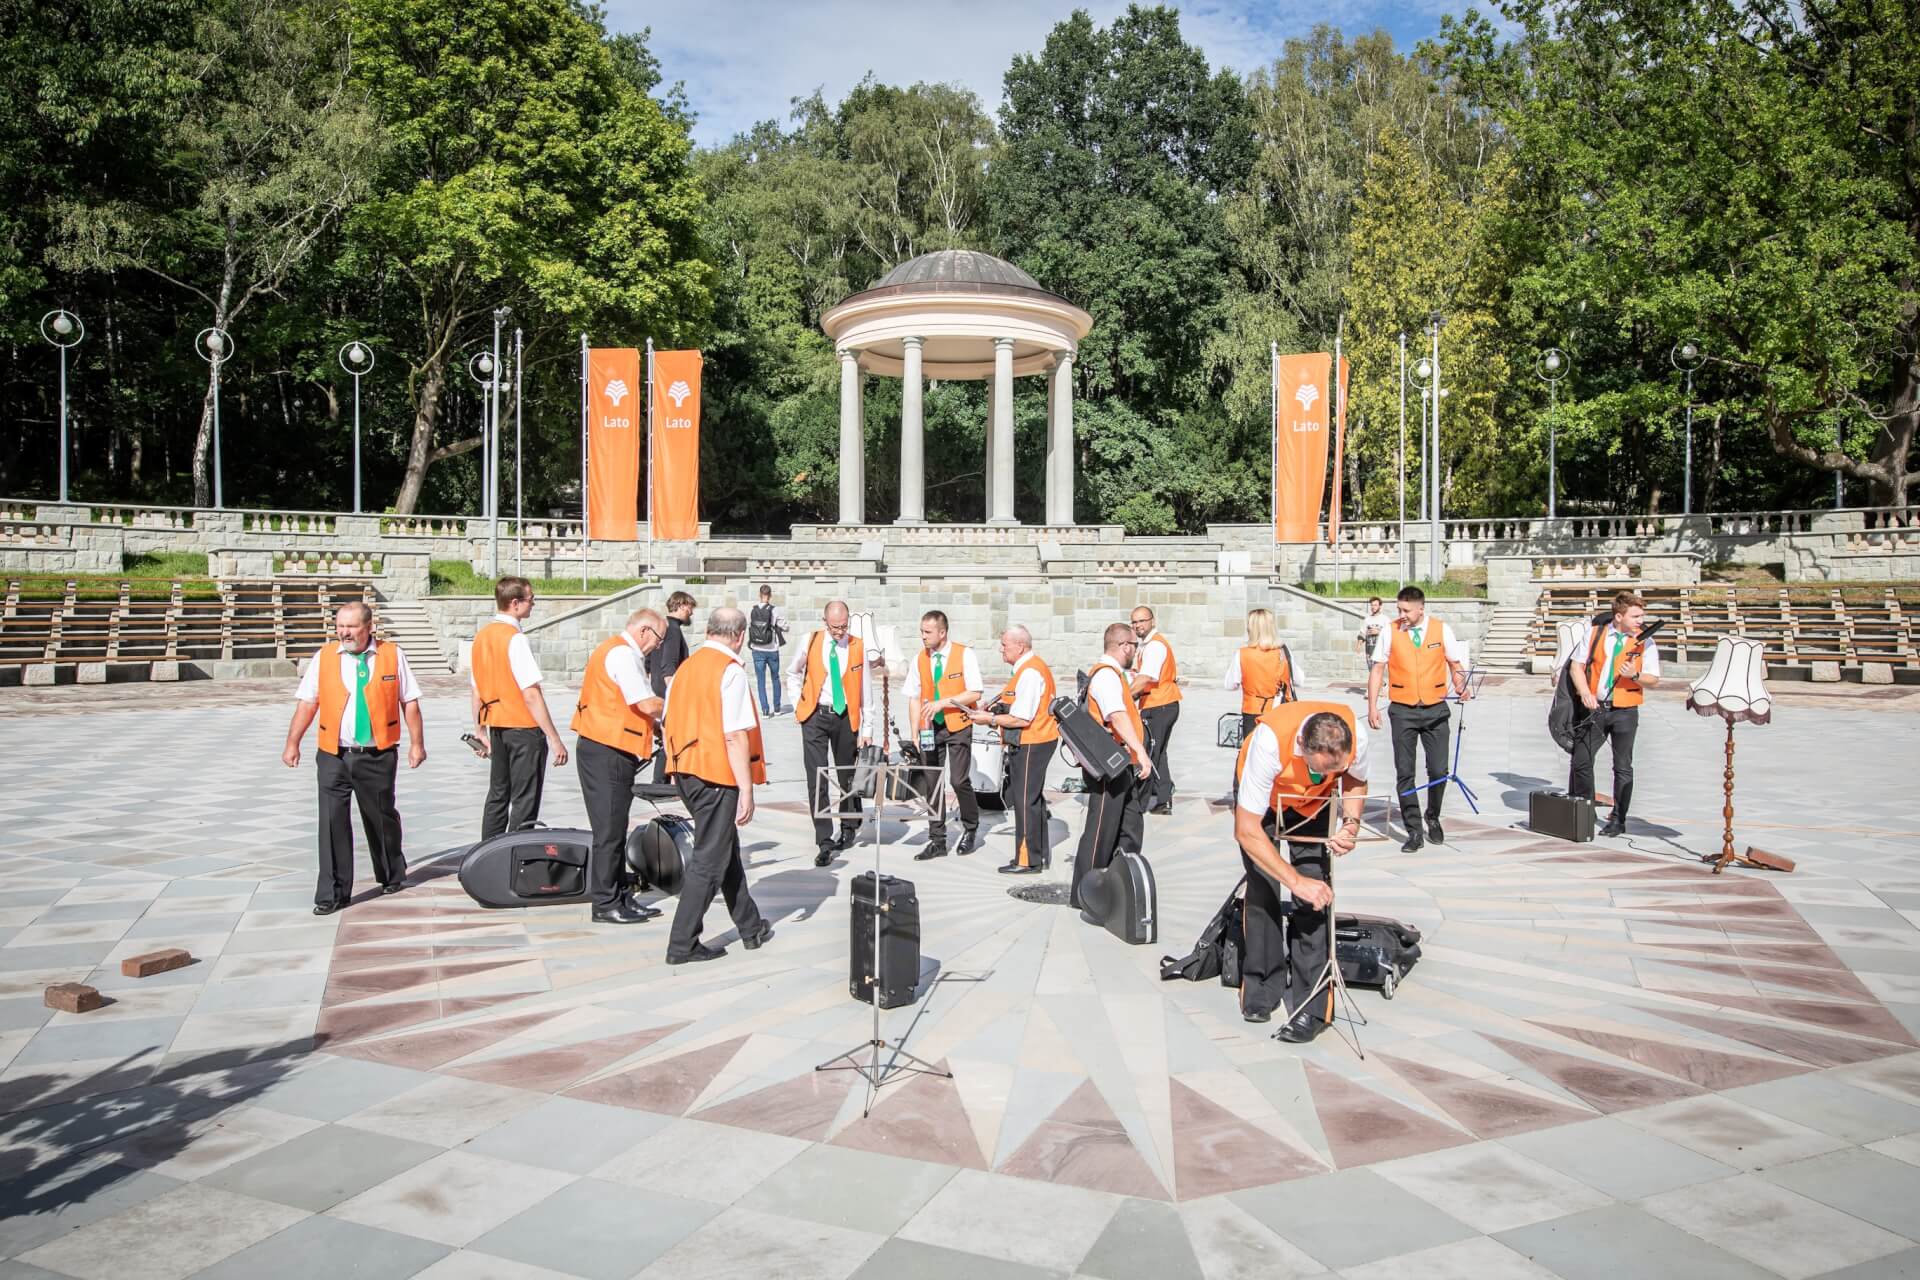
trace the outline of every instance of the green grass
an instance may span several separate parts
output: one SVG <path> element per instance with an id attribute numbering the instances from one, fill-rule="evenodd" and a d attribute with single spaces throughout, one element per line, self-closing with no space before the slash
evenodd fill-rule
<path id="1" fill-rule="evenodd" d="M 469 595 L 492 596 L 494 578 L 476 572 L 468 562 L 460 560 L 432 560 L 429 565 L 430 595 Z M 537 578 L 531 580 L 537 594 L 552 595 L 582 595 L 582 584 L 578 577 L 567 578 Z M 645 579 L 589 578 L 586 583 L 585 594 L 603 595 L 640 585 Z"/>
<path id="2" fill-rule="evenodd" d="M 1417 586 L 1431 598 L 1486 598 L 1485 580 L 1477 582 L 1452 579 L 1438 583 L 1426 580 L 1404 583 L 1398 580 L 1374 579 L 1354 579 L 1336 583 L 1306 582 L 1298 585 L 1317 595 L 1343 599 L 1356 598 L 1364 600 L 1376 595 L 1390 604 L 1404 585 Z"/>
<path id="3" fill-rule="evenodd" d="M 118 600 L 119 582 L 130 582 L 130 598 L 138 600 L 165 600 L 171 598 L 171 581 L 181 581 L 184 599 L 217 599 L 219 595 L 215 582 L 209 578 L 193 578 L 171 575 L 146 575 L 130 572 L 117 575 L 87 574 L 35 574 L 5 575 L 7 579 L 21 582 L 20 598 L 24 600 L 61 600 L 65 598 L 67 581 L 76 583 L 75 598 L 85 600 Z"/>
<path id="4" fill-rule="evenodd" d="M 136 555 L 123 554 L 123 575 L 128 578 L 173 578 L 206 577 L 209 572 L 208 557 L 203 553 L 169 551 Z"/>

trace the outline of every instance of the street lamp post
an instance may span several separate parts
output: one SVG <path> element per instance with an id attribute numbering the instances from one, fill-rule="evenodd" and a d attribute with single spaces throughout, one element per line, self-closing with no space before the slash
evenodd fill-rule
<path id="1" fill-rule="evenodd" d="M 494 479 L 489 513 L 490 519 L 490 573 L 497 578 L 499 574 L 499 447 L 500 424 L 499 409 L 502 325 L 511 317 L 511 308 L 499 307 L 492 312 L 493 326 L 492 356 L 495 373 L 490 389 L 491 410 L 493 430 L 490 448 L 490 471 Z"/>
<path id="2" fill-rule="evenodd" d="M 1704 353 L 1696 341 L 1689 339 L 1675 344 L 1670 352 L 1670 363 L 1685 374 L 1685 431 L 1683 477 L 1683 516 L 1691 514 L 1692 441 L 1692 382 L 1694 373 L 1704 361 Z"/>
<path id="3" fill-rule="evenodd" d="M 375 366 L 375 356 L 370 347 L 357 339 L 343 346 L 338 354 L 339 365 L 353 378 L 354 390 L 353 499 L 353 512 L 359 515 L 362 511 L 361 411 L 361 378 Z"/>
<path id="4" fill-rule="evenodd" d="M 224 508 L 220 413 L 220 394 L 221 368 L 232 355 L 233 343 L 229 333 L 220 327 L 209 327 L 196 335 L 196 350 L 212 367 L 212 435 L 214 508 Z"/>
<path id="5" fill-rule="evenodd" d="M 522 497 L 523 475 L 523 428 L 522 409 L 524 398 L 524 380 L 522 332 L 517 326 L 514 331 L 514 372 L 515 386 L 513 400 L 516 419 L 516 444 L 514 457 L 516 473 L 515 512 L 514 524 L 516 556 L 516 574 L 524 574 L 523 502 Z"/>
<path id="6" fill-rule="evenodd" d="M 486 518 L 492 508 L 492 488 L 494 480 L 489 463 L 489 449 L 495 430 L 495 425 L 490 415 L 489 394 L 498 376 L 499 364 L 492 352 L 482 349 L 470 357 L 467 365 L 468 373 L 480 387 L 481 429 L 481 446 L 479 452 L 482 486 L 480 516 Z"/>
<path id="7" fill-rule="evenodd" d="M 1559 381 L 1565 376 L 1570 366 L 1567 356 L 1559 348 L 1549 348 L 1538 356 L 1536 363 L 1536 374 L 1549 385 L 1551 402 L 1549 425 L 1549 485 L 1547 518 L 1553 521 L 1557 516 L 1557 402 L 1557 389 Z"/>
<path id="8" fill-rule="evenodd" d="M 1431 406 L 1430 454 L 1422 461 L 1427 473 L 1423 478 L 1423 494 L 1428 496 L 1429 574 L 1431 581 L 1438 582 L 1441 578 L 1440 526 L 1441 520 L 1440 469 L 1440 400 L 1445 393 L 1441 385 L 1441 369 L 1439 355 L 1439 332 L 1442 316 L 1437 311 L 1430 316 L 1431 353 L 1418 361 L 1413 372 L 1423 391 L 1423 416 L 1430 400 Z"/>
<path id="9" fill-rule="evenodd" d="M 59 381 L 60 405 L 59 434 L 58 500 L 63 505 L 69 501 L 69 420 L 67 374 L 68 352 L 85 338 L 84 326 L 77 315 L 62 309 L 57 309 L 42 316 L 40 330 L 44 338 L 59 349 L 60 376 Z"/>
<path id="10" fill-rule="evenodd" d="M 1405 418 L 1407 373 L 1406 362 L 1406 334 L 1403 329 L 1399 334 L 1399 438 L 1397 454 L 1398 480 L 1398 516 L 1399 520 L 1398 557 L 1400 575 L 1404 580 L 1408 566 L 1408 549 L 1406 543 L 1406 460 L 1405 456 L 1407 439 Z"/>

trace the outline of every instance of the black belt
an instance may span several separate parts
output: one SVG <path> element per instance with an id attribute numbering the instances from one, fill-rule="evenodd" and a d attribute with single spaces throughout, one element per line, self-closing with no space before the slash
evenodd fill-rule
<path id="1" fill-rule="evenodd" d="M 374 755 L 383 754 L 396 748 L 392 748 L 347 746 L 339 748 L 338 754 L 343 755 L 353 754 Z"/>

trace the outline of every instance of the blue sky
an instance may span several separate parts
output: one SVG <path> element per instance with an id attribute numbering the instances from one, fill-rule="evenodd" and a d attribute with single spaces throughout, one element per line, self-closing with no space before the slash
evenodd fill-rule
<path id="1" fill-rule="evenodd" d="M 870 71 L 887 83 L 956 82 L 976 92 L 991 114 L 1000 102 L 1002 76 L 1016 54 L 1039 51 L 1051 27 L 1079 6 L 1103 25 L 1125 9 L 1125 0 L 1090 0 L 1080 5 L 1029 0 L 789 0 L 608 0 L 608 21 L 616 31 L 652 30 L 651 46 L 660 60 L 666 82 L 681 81 L 698 117 L 696 139 L 705 146 L 722 142 L 761 119 L 787 116 L 789 99 L 821 89 L 833 103 Z M 1289 36 L 1303 35 L 1322 20 L 1353 34 L 1383 26 L 1403 49 L 1438 30 L 1440 13 L 1464 11 L 1465 0 L 1352 0 L 1335 6 L 1298 0 L 1199 0 L 1181 6 L 1183 32 L 1207 52 L 1211 63 L 1244 72 L 1271 62 Z"/>

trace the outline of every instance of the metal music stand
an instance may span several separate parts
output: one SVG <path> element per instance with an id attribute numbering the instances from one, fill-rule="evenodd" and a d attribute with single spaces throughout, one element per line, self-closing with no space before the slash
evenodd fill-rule
<path id="1" fill-rule="evenodd" d="M 1281 1005 L 1282 1024 L 1288 1023 L 1322 993 L 1331 989 L 1333 996 L 1332 1015 L 1327 1025 L 1364 1061 L 1365 1055 L 1359 1040 L 1359 1028 L 1370 1025 L 1364 1013 L 1353 1002 L 1338 965 L 1337 944 L 1337 894 L 1326 907 L 1328 940 L 1327 959 L 1315 982 L 1297 1004 L 1291 1007 Z M 1276 842 L 1329 843 L 1329 837 L 1292 837 L 1283 826 L 1274 836 Z M 1336 782 L 1334 790 L 1327 798 L 1327 805 L 1335 818 L 1340 813 L 1344 789 Z M 1286 903 L 1287 929 L 1293 929 L 1292 917 L 1297 909 L 1297 901 L 1289 894 Z M 1328 865 L 1328 887 L 1333 888 L 1331 856 Z M 1339 1024 L 1343 1017 L 1348 1024 L 1344 1031 Z M 1284 804 L 1275 816 L 1284 816 Z M 1276 1030 L 1270 1038 L 1278 1039 L 1280 1034 Z"/>
<path id="2" fill-rule="evenodd" d="M 1455 784 L 1476 816 L 1480 814 L 1475 793 L 1458 772 L 1465 725 L 1465 711 L 1468 700 L 1451 697 L 1446 701 L 1459 703 L 1460 709 L 1450 761 L 1450 771 L 1439 778 L 1411 787 L 1399 793 L 1401 797 L 1418 793 L 1450 782 Z M 1486 673 L 1470 667 L 1466 679 L 1466 685 L 1474 700 L 1479 697 Z"/>

